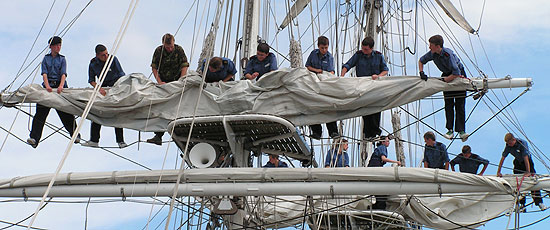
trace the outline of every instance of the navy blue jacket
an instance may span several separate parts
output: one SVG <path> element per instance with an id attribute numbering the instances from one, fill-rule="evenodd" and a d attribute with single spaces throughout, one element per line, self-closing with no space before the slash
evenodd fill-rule
<path id="1" fill-rule="evenodd" d="M 209 83 L 223 81 L 228 75 L 232 75 L 234 76 L 237 72 L 237 71 L 234 64 L 230 59 L 226 58 L 222 58 L 222 65 L 221 69 L 215 72 L 211 72 L 210 70 L 207 71 L 206 78 L 205 82 Z M 204 70 L 205 60 L 203 60 L 203 66 L 202 68 L 204 72 Z"/>
<path id="2" fill-rule="evenodd" d="M 432 146 L 425 145 L 423 162 L 427 162 L 428 164 L 428 168 L 437 168 L 444 169 L 445 165 L 445 163 L 450 161 L 449 160 L 448 153 L 445 145 L 439 142 L 437 142 Z"/>
<path id="3" fill-rule="evenodd" d="M 49 54 L 45 55 L 41 64 L 41 75 L 46 74 L 49 82 L 50 87 L 55 88 L 57 87 L 61 80 L 61 77 L 64 73 L 67 77 L 66 66 L 66 60 L 63 55 L 59 54 L 54 57 L 53 58 L 50 52 Z M 67 83 L 65 80 L 65 85 L 62 87 L 67 88 Z M 43 87 L 46 86 L 42 83 Z"/>
<path id="4" fill-rule="evenodd" d="M 371 76 L 375 74 L 379 74 L 384 71 L 388 71 L 388 68 L 383 56 L 379 51 L 374 51 L 374 49 L 370 55 L 365 54 L 361 51 L 357 51 L 343 66 L 349 71 L 351 68 L 355 67 L 357 77 Z"/>
<path id="5" fill-rule="evenodd" d="M 324 71 L 331 72 L 335 71 L 334 62 L 334 58 L 330 52 L 327 52 L 324 56 L 320 53 L 319 49 L 314 49 L 310 54 L 305 64 L 306 67 L 310 66 L 314 68 L 323 70 Z"/>
<path id="6" fill-rule="evenodd" d="M 476 154 L 471 154 L 469 158 L 464 157 L 464 153 L 460 153 L 460 154 L 450 161 L 450 164 L 454 166 L 454 165 L 458 164 L 461 172 L 475 174 L 477 174 L 478 169 L 481 164 L 486 165 L 488 165 L 489 161 L 483 158 Z"/>
<path id="7" fill-rule="evenodd" d="M 460 60 L 454 53 L 451 49 L 446 48 L 442 48 L 441 54 L 433 53 L 429 51 L 424 55 L 420 58 L 420 62 L 424 64 L 428 62 L 433 60 L 438 69 L 443 72 L 443 76 L 447 76 L 452 74 L 455 75 L 465 75 L 464 68 Z"/>
<path id="8" fill-rule="evenodd" d="M 257 80 L 259 80 L 261 76 L 265 75 L 264 74 L 274 70 L 277 70 L 277 62 L 276 57 L 273 53 L 269 53 L 267 57 L 262 61 L 259 61 L 256 56 L 257 55 L 252 56 L 248 62 L 245 69 L 244 74 L 252 74 L 256 72 L 260 73 L 256 79 Z"/>
<path id="9" fill-rule="evenodd" d="M 107 73 L 103 82 L 102 87 L 113 86 L 116 81 L 121 77 L 125 75 L 125 74 L 116 56 L 115 56 Z M 101 61 L 96 57 L 91 59 L 89 66 L 89 76 L 88 83 L 95 82 L 97 83 L 104 66 L 107 63 Z"/>
<path id="10" fill-rule="evenodd" d="M 372 154 L 367 167 L 382 167 L 386 162 L 385 163 L 382 159 L 382 156 L 388 157 L 387 148 L 385 145 L 380 144 L 374 151 L 373 154 Z"/>

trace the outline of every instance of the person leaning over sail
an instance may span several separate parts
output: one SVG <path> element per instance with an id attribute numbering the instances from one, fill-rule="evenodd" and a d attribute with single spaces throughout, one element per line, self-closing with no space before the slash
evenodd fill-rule
<path id="1" fill-rule="evenodd" d="M 95 48 L 95 52 L 96 56 L 91 59 L 89 66 L 89 77 L 88 82 L 94 87 L 97 85 L 96 80 L 98 80 L 104 67 L 107 62 L 109 54 L 105 46 L 99 43 Z M 117 80 L 125 74 L 116 56 L 113 56 L 112 62 L 105 75 L 103 83 L 102 82 L 101 87 L 110 87 L 114 85 Z M 92 121 L 91 125 L 90 136 L 90 141 L 86 142 L 82 144 L 83 146 L 94 147 L 98 147 L 98 143 L 100 138 L 101 125 Z M 129 146 L 124 142 L 123 129 L 115 127 L 115 131 L 116 141 L 119 147 L 122 148 Z M 104 88 L 100 88 L 99 91 L 101 95 L 105 96 L 106 92 Z"/>
<path id="2" fill-rule="evenodd" d="M 347 153 L 348 145 L 348 140 L 346 139 L 334 139 L 331 149 L 327 152 L 325 163 L 325 168 L 332 167 L 350 167 L 349 162 L 349 157 Z"/>
<path id="3" fill-rule="evenodd" d="M 460 172 L 467 173 L 476 174 L 482 176 L 484 173 L 489 163 L 489 161 L 483 158 L 478 155 L 471 152 L 471 147 L 465 144 L 462 149 L 462 153 L 458 154 L 454 159 L 450 161 L 450 164 L 452 171 L 455 171 L 454 165 L 459 164 Z M 484 166 L 479 174 L 477 174 L 479 167 L 482 163 Z"/>
<path id="4" fill-rule="evenodd" d="M 318 49 L 313 50 L 310 54 L 305 64 L 306 68 L 310 71 L 316 73 L 321 73 L 324 71 L 330 72 L 331 74 L 335 73 L 334 63 L 334 59 L 332 55 L 328 50 L 329 44 L 329 39 L 324 36 L 320 36 L 317 41 Z M 327 123 L 326 124 L 330 138 L 337 138 L 340 136 L 338 131 L 337 122 L 336 121 Z M 310 129 L 312 130 L 311 137 L 315 139 L 320 139 L 322 136 L 322 128 L 321 124 L 316 124 L 314 125 L 310 125 Z"/>
<path id="5" fill-rule="evenodd" d="M 56 91 L 59 95 L 63 90 L 63 89 L 68 87 L 66 80 L 67 75 L 66 68 L 66 60 L 63 55 L 59 54 L 62 44 L 62 38 L 55 36 L 50 38 L 48 42 L 51 52 L 44 57 L 41 64 L 41 74 L 43 78 L 43 82 L 42 86 L 50 93 L 57 87 Z M 36 112 L 32 122 L 32 126 L 30 136 L 27 140 L 28 144 L 35 148 L 38 146 L 42 133 L 45 122 L 51 108 L 36 103 Z M 73 115 L 64 112 L 56 109 L 57 113 L 65 128 L 69 133 L 72 136 L 74 132 L 75 123 L 75 119 Z M 75 144 L 80 142 L 80 133 L 75 140 Z"/>
<path id="6" fill-rule="evenodd" d="M 536 173 L 530 152 L 529 151 L 528 144 L 526 141 L 519 138 L 515 138 L 512 133 L 506 133 L 504 139 L 506 145 L 501 158 L 497 171 L 497 176 L 502 178 L 501 169 L 504 161 L 506 157 L 511 154 L 515 157 L 513 162 L 514 166 L 513 171 L 514 174 L 524 174 L 524 176 L 530 176 Z M 538 191 L 530 191 L 534 202 L 542 211 L 548 208 L 544 204 L 541 196 L 541 192 L 537 190 Z M 525 196 L 517 202 L 523 207 L 525 206 Z"/>
<path id="7" fill-rule="evenodd" d="M 371 157 L 367 166 L 368 167 L 383 167 L 386 162 L 395 163 L 399 166 L 401 166 L 401 162 L 399 161 L 392 160 L 387 158 L 388 154 L 387 151 L 387 147 L 388 147 L 390 142 L 388 137 L 386 136 L 380 136 L 381 141 L 378 142 L 376 147 Z"/>
<path id="8" fill-rule="evenodd" d="M 388 154 L 387 152 L 387 148 L 389 145 L 389 138 L 386 136 L 380 136 L 381 141 L 377 142 L 377 147 L 372 154 L 367 167 L 382 167 L 387 162 L 396 163 L 399 167 L 402 162 L 393 160 L 387 158 Z M 377 209 L 386 210 L 386 205 L 387 195 L 375 195 L 376 201 L 372 206 L 373 209 Z"/>
<path id="9" fill-rule="evenodd" d="M 423 160 L 425 168 L 436 168 L 448 170 L 449 166 L 449 159 L 447 150 L 445 145 L 440 142 L 436 142 L 435 135 L 433 132 L 429 131 L 424 134 L 424 140 L 426 144 L 424 148 L 424 155 Z"/>
<path id="10" fill-rule="evenodd" d="M 182 47 L 176 44 L 174 36 L 168 33 L 162 36 L 162 45 L 157 47 L 154 52 L 151 65 L 153 74 L 158 84 L 162 85 L 169 82 L 176 81 L 187 74 L 187 72 L 189 65 L 186 55 Z M 147 142 L 159 145 L 162 145 L 162 137 L 165 132 L 155 132 L 155 136 L 152 138 L 147 140 Z"/>
<path id="11" fill-rule="evenodd" d="M 206 76 L 205 82 L 208 83 L 223 81 L 223 82 L 232 81 L 237 71 L 234 64 L 230 59 L 219 57 L 213 57 L 209 63 L 208 70 Z M 207 60 L 203 60 L 201 69 L 204 70 L 204 66 Z"/>
<path id="12" fill-rule="evenodd" d="M 267 168 L 286 168 L 289 166 L 284 162 L 279 160 L 279 155 L 269 154 L 269 161 L 262 167 Z"/>
<path id="13" fill-rule="evenodd" d="M 259 80 L 261 76 L 267 73 L 277 69 L 277 60 L 274 54 L 269 52 L 270 48 L 268 44 L 264 43 L 260 43 L 257 47 L 257 54 L 251 57 L 250 58 L 246 66 L 244 73 L 246 79 L 253 80 Z"/>
<path id="14" fill-rule="evenodd" d="M 442 73 L 442 80 L 446 82 L 450 82 L 457 78 L 465 78 L 466 74 L 463 66 L 459 59 L 452 50 L 444 47 L 443 46 L 444 41 L 441 35 L 435 35 L 429 38 L 429 49 L 431 50 L 421 57 L 418 62 L 420 75 L 423 80 L 427 80 L 427 75 L 423 72 L 423 67 L 427 62 L 432 61 Z M 444 137 L 451 140 L 454 136 L 454 131 L 457 131 L 463 142 L 466 141 L 469 136 L 465 131 L 465 105 L 466 91 L 443 91 L 445 105 L 446 127 L 448 130 Z M 456 118 L 455 115 L 455 108 L 456 110 Z"/>
<path id="15" fill-rule="evenodd" d="M 343 66 L 341 73 L 342 78 L 351 68 L 355 67 L 357 77 L 366 77 L 370 76 L 374 81 L 380 77 L 388 74 L 388 68 L 382 54 L 378 51 L 373 50 L 374 44 L 374 39 L 371 37 L 366 37 L 361 44 L 361 50 L 356 52 Z M 372 138 L 381 134 L 380 124 L 381 112 L 363 116 L 363 128 L 364 138 Z"/>

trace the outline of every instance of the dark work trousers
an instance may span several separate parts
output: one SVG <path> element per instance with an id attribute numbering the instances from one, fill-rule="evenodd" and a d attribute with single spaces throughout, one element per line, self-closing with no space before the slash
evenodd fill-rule
<path id="1" fill-rule="evenodd" d="M 99 142 L 100 136 L 101 125 L 94 122 L 92 122 L 91 125 L 90 137 L 90 141 L 95 142 Z M 123 131 L 123 129 L 121 128 L 114 128 L 115 130 L 116 141 L 117 143 L 124 142 Z"/>
<path id="2" fill-rule="evenodd" d="M 162 138 L 164 134 L 164 132 L 154 132 L 156 136 L 159 136 L 157 137 Z"/>
<path id="3" fill-rule="evenodd" d="M 99 142 L 100 136 L 101 125 L 96 123 L 92 121 L 91 125 L 90 136 L 90 141 L 95 142 Z M 124 142 L 123 132 L 123 128 L 115 128 L 115 132 L 116 140 L 117 143 Z M 115 84 L 118 79 L 116 80 L 105 81 L 102 83 L 102 87 L 111 87 Z"/>
<path id="4" fill-rule="evenodd" d="M 371 138 L 381 134 L 380 123 L 381 116 L 381 112 L 377 113 L 364 116 L 363 117 L 363 128 L 364 138 Z"/>
<path id="5" fill-rule="evenodd" d="M 514 174 L 522 174 L 526 172 L 525 162 L 519 162 L 518 160 L 514 159 L 513 164 L 514 164 L 514 168 L 513 170 Z M 531 195 L 535 205 L 537 205 L 543 202 L 540 190 L 535 190 L 537 191 L 531 191 Z M 530 169 L 531 173 L 536 173 L 532 159 L 529 156 Z M 517 202 L 525 206 L 525 198 L 522 198 L 522 199 Z"/>
<path id="6" fill-rule="evenodd" d="M 459 132 L 465 131 L 465 105 L 466 91 L 443 91 L 445 105 L 446 125 L 447 130 L 453 130 Z M 456 111 L 456 117 L 454 116 Z M 453 127 L 453 122 L 454 124 L 454 130 Z"/>
<path id="7" fill-rule="evenodd" d="M 338 132 L 337 121 L 333 122 L 326 123 L 326 125 L 328 132 L 329 136 L 332 133 L 338 133 Z M 310 128 L 314 134 L 315 133 L 322 134 L 322 126 L 321 124 L 318 124 L 314 125 L 310 125 Z"/>
<path id="8" fill-rule="evenodd" d="M 40 141 L 45 123 L 47 117 L 51 108 L 37 104 L 36 105 L 36 112 L 33 119 L 30 137 L 34 139 L 38 142 Z M 74 132 L 75 123 L 75 119 L 73 115 L 63 112 L 59 110 L 56 110 L 61 121 L 67 131 L 69 132 L 70 136 L 72 136 Z"/>

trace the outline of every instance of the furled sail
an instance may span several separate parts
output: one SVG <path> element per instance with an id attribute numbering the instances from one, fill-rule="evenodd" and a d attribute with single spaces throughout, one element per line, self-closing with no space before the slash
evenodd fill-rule
<path id="1" fill-rule="evenodd" d="M 301 13 L 310 2 L 312 0 L 297 0 L 293 6 L 292 6 L 287 15 L 279 27 L 280 30 L 284 29 L 289 23 Z"/>
<path id="2" fill-rule="evenodd" d="M 267 114 L 283 117 L 298 126 L 323 123 L 351 118 L 375 113 L 415 101 L 445 90 L 464 90 L 472 88 L 472 83 L 467 79 L 457 79 L 450 83 L 446 83 L 435 77 L 425 81 L 416 76 L 391 76 L 373 80 L 369 77 L 351 78 L 340 78 L 328 73 L 315 74 L 304 68 L 284 68 L 268 73 L 256 82 L 246 80 L 242 81 L 211 83 L 206 84 L 200 100 L 196 116 L 247 114 Z M 169 122 L 177 118 L 193 117 L 202 79 L 196 72 L 190 71 L 187 77 L 164 85 L 157 85 L 141 74 L 130 74 L 119 79 L 113 87 L 109 89 L 106 96 L 98 96 L 87 118 L 102 125 L 145 131 L 165 131 Z M 2 104 L 31 103 L 38 103 L 72 114 L 81 115 L 94 89 L 66 89 L 60 94 L 48 92 L 38 84 L 32 84 L 21 88 L 14 93 L 2 95 Z M 519 86 L 530 86 L 530 79 L 490 79 L 487 85 L 499 84 L 503 87 L 518 87 L 512 80 L 520 81 Z M 481 89 L 482 85 L 476 86 Z"/>
<path id="3" fill-rule="evenodd" d="M 452 20 L 465 30 L 470 33 L 474 33 L 475 31 L 464 17 L 463 17 L 449 0 L 435 0 L 438 4 Z"/>

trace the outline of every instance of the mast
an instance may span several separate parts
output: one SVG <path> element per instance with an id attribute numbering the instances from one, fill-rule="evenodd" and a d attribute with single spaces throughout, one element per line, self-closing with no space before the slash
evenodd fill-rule
<path id="1" fill-rule="evenodd" d="M 259 27 L 260 15 L 260 0 L 245 0 L 245 5 L 243 29 L 242 46 L 241 45 L 240 56 L 241 76 L 244 76 L 244 70 L 248 61 L 249 57 L 256 53 L 256 48 L 258 44 Z"/>

